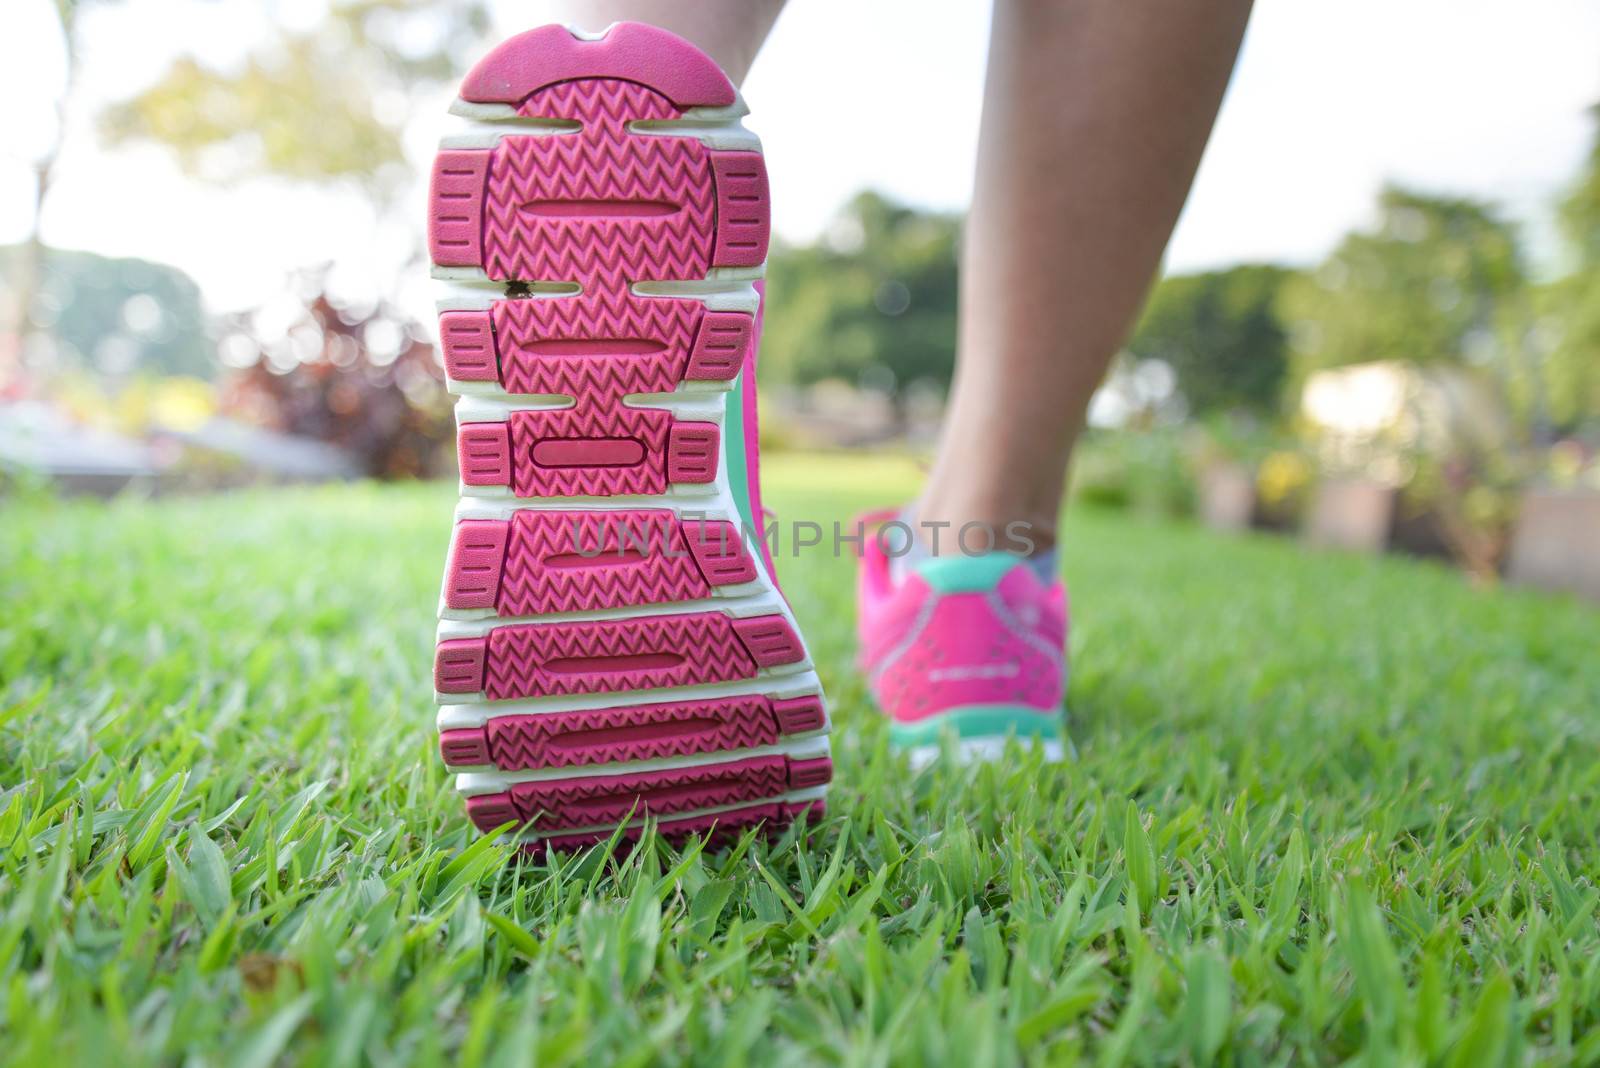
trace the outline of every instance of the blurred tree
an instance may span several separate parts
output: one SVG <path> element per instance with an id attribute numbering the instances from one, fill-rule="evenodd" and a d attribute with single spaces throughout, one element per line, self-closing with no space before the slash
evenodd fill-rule
<path id="1" fill-rule="evenodd" d="M 85 9 L 95 5 L 89 0 L 51 0 L 60 30 L 65 69 L 64 76 L 52 103 L 55 120 L 51 137 L 41 154 L 33 160 L 34 185 L 27 235 L 7 273 L 10 308 L 0 308 L 0 326 L 11 324 L 11 331 L 0 330 L 0 388 L 9 379 L 19 374 L 22 357 L 38 327 L 35 321 L 35 304 L 44 279 L 45 248 L 40 230 L 44 207 L 50 193 L 56 165 L 63 142 L 73 91 L 78 81 L 80 49 L 80 16 Z M 14 351 L 7 346 L 7 337 L 14 340 Z"/>
<path id="2" fill-rule="evenodd" d="M 1476 200 L 1436 197 L 1389 186 L 1379 197 L 1379 224 L 1374 232 L 1350 234 L 1316 271 L 1290 287 L 1286 294 L 1297 371 L 1387 359 L 1432 363 L 1489 364 L 1502 355 L 1504 315 L 1525 296 L 1526 280 L 1515 231 L 1488 206 Z"/>
<path id="3" fill-rule="evenodd" d="M 1224 270 L 1163 278 L 1150 297 L 1127 351 L 1142 360 L 1162 360 L 1176 375 L 1177 387 L 1193 414 L 1241 411 L 1268 416 L 1277 409 L 1288 364 L 1288 332 L 1277 310 L 1280 290 L 1292 271 L 1276 266 L 1246 265 Z"/>
<path id="4" fill-rule="evenodd" d="M 46 250 L 38 271 L 31 318 L 35 327 L 51 334 L 52 345 L 24 354 L 29 361 L 49 361 L 28 367 L 35 372 L 90 371 L 114 381 L 144 375 L 183 375 L 209 379 L 216 371 L 197 286 L 189 275 L 175 267 L 134 258 L 109 258 L 86 252 Z M 11 277 L 20 262 L 31 258 L 32 249 L 23 247 L 0 248 L 0 277 Z"/>
<path id="5" fill-rule="evenodd" d="M 1559 220 L 1573 257 L 1573 272 L 1548 287 L 1541 302 L 1541 319 L 1536 341 L 1548 347 L 1544 376 L 1552 421 L 1556 430 L 1569 431 L 1600 419 L 1600 107 L 1591 111 L 1597 121 L 1594 139 L 1583 173 L 1560 205 Z"/>
<path id="6" fill-rule="evenodd" d="M 804 384 L 835 377 L 887 392 L 900 412 L 908 388 L 920 381 L 947 388 L 954 365 L 957 292 L 956 269 L 959 221 L 953 217 L 919 212 L 869 192 L 858 195 L 837 219 L 824 243 L 800 248 L 776 248 L 770 262 L 768 289 L 772 296 L 763 337 L 764 363 L 777 379 Z"/>
<path id="7" fill-rule="evenodd" d="M 401 131 L 415 100 L 458 72 L 488 25 L 487 5 L 479 0 L 332 0 L 323 24 L 307 32 L 286 32 L 260 43 L 239 69 L 218 69 L 192 57 L 179 57 L 159 80 L 130 99 L 109 108 L 101 117 L 102 134 L 112 145 L 145 139 L 169 147 L 187 173 L 218 181 L 265 174 L 312 181 L 353 178 L 378 196 L 398 190 L 397 171 L 386 166 L 401 161 Z"/>

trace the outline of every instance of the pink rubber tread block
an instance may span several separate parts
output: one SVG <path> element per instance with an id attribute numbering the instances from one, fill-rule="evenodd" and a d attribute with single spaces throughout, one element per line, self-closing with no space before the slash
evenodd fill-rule
<path id="1" fill-rule="evenodd" d="M 507 823 L 522 823 L 523 818 L 508 795 L 503 793 L 470 797 L 465 801 L 469 818 L 480 830 L 487 832 Z"/>
<path id="2" fill-rule="evenodd" d="M 773 710 L 778 722 L 780 731 L 785 734 L 796 734 L 825 729 L 827 724 L 826 715 L 820 698 L 810 696 L 774 701 Z"/>
<path id="3" fill-rule="evenodd" d="M 715 311 L 706 313 L 701 321 L 683 378 L 694 380 L 729 380 L 737 375 L 741 367 L 745 351 L 750 346 L 754 320 L 752 316 L 737 312 Z"/>
<path id="4" fill-rule="evenodd" d="M 492 763 L 485 731 L 480 728 L 458 728 L 441 731 L 439 741 L 441 757 L 447 766 L 460 767 L 485 766 Z"/>
<path id="5" fill-rule="evenodd" d="M 439 266 L 479 266 L 482 262 L 482 218 L 485 182 L 490 162 L 490 153 L 482 150 L 442 150 L 436 156 L 430 182 L 429 203 L 429 247 L 432 261 Z"/>
<path id="6" fill-rule="evenodd" d="M 714 62 L 689 43 L 663 29 L 624 21 L 613 26 L 599 41 L 580 40 L 562 26 L 545 26 L 508 39 L 472 68 L 460 88 L 461 98 L 475 102 L 516 104 L 535 91 L 557 82 L 596 77 L 621 79 L 653 86 L 681 108 L 697 106 L 727 106 L 736 99 L 732 84 Z"/>
<path id="7" fill-rule="evenodd" d="M 820 697 L 802 697 L 776 701 L 758 694 L 528 715 L 498 716 L 482 727 L 453 729 L 441 733 L 440 746 L 445 763 L 453 767 L 492 766 L 508 771 L 631 762 L 756 748 L 775 744 L 783 737 L 822 730 L 827 724 Z"/>
<path id="8" fill-rule="evenodd" d="M 720 460 L 720 432 L 715 424 L 694 422 L 673 422 L 669 436 L 666 461 L 666 477 L 670 483 L 708 483 L 714 480 Z"/>
<path id="9" fill-rule="evenodd" d="M 682 524 L 686 540 L 701 574 L 711 585 L 726 585 L 754 581 L 757 577 L 755 562 L 743 543 L 738 526 L 726 520 L 685 520 Z"/>
<path id="10" fill-rule="evenodd" d="M 495 345 L 489 313 L 481 311 L 450 311 L 440 315 L 440 331 L 445 369 L 450 378 L 463 381 L 498 381 L 499 375 Z"/>
<path id="11" fill-rule="evenodd" d="M 703 836 L 708 847 L 714 848 L 729 844 L 745 832 L 757 828 L 776 833 L 802 819 L 810 823 L 820 822 L 826 815 L 825 802 L 819 800 L 796 803 L 775 802 L 730 809 L 722 812 L 662 820 L 657 824 L 658 834 L 669 842 L 681 843 L 688 839 Z M 526 851 L 537 856 L 549 851 L 566 851 L 594 845 L 609 840 L 612 832 L 589 832 L 553 835 L 527 843 Z M 642 827 L 624 830 L 619 837 L 621 842 L 631 844 L 641 837 Z M 501 802 L 510 810 L 509 798 Z"/>
<path id="12" fill-rule="evenodd" d="M 770 236 L 770 213 L 768 180 L 763 158 L 759 152 L 718 151 L 712 154 L 711 161 L 717 196 L 716 240 L 712 263 L 720 267 L 756 267 L 766 260 Z"/>
<path id="13" fill-rule="evenodd" d="M 799 662 L 804 658 L 804 649 L 799 637 L 788 621 L 781 615 L 764 616 L 736 619 L 733 624 L 735 632 L 758 666 L 764 668 Z"/>
<path id="14" fill-rule="evenodd" d="M 754 677 L 760 668 L 797 662 L 804 657 L 797 638 L 784 617 L 775 615 L 736 620 L 722 612 L 697 612 L 612 620 L 557 622 L 496 627 L 488 634 L 483 693 L 492 700 L 553 695 L 612 692 L 741 680 Z"/>
<path id="15" fill-rule="evenodd" d="M 464 520 L 456 526 L 446 573 L 445 596 L 447 606 L 454 609 L 482 609 L 494 607 L 497 601 L 507 546 L 508 523 L 489 520 Z"/>
<path id="16" fill-rule="evenodd" d="M 434 684 L 438 693 L 473 693 L 483 689 L 487 646 L 482 638 L 447 640 L 437 644 L 434 671 Z"/>
<path id="17" fill-rule="evenodd" d="M 458 430 L 458 455 L 462 481 L 469 486 L 509 486 L 512 481 L 511 443 L 507 424 L 498 422 L 464 424 Z"/>

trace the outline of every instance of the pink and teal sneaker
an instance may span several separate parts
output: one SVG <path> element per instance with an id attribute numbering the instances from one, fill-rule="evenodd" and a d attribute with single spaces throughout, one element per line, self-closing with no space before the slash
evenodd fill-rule
<path id="1" fill-rule="evenodd" d="M 550 25 L 501 44 L 466 76 L 432 172 L 428 221 L 443 359 L 456 404 L 461 492 L 442 590 L 434 668 L 441 750 L 474 823 L 486 831 L 512 821 L 529 849 L 566 848 L 636 833 L 649 818 L 669 837 L 778 827 L 819 814 L 832 772 L 821 686 L 792 614 L 775 581 L 759 532 L 754 377 L 769 226 L 768 184 L 758 139 L 741 124 L 746 108 L 727 76 L 687 42 L 654 27 L 623 22 L 596 36 Z"/>
<path id="2" fill-rule="evenodd" d="M 914 768 L 937 758 L 948 735 L 962 759 L 993 759 L 1002 754 L 1009 739 L 1042 749 L 1046 760 L 1060 760 L 1071 750 L 1062 715 L 1066 672 L 1067 600 L 1063 582 L 1044 583 L 1024 558 L 1007 552 L 930 557 L 911 565 L 898 582 L 879 538 L 866 537 L 858 580 L 858 627 L 862 666 L 879 707 L 888 716 L 891 744 L 908 752 Z"/>

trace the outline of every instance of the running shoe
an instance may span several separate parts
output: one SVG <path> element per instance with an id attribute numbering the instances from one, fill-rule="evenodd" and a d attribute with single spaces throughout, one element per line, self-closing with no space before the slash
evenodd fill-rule
<path id="1" fill-rule="evenodd" d="M 768 182 L 758 139 L 741 123 L 747 107 L 719 67 L 683 39 L 645 24 L 620 23 L 595 36 L 552 25 L 508 39 L 466 75 L 432 170 L 427 225 L 448 387 L 456 396 L 460 492 L 440 602 L 434 673 L 441 752 L 475 825 L 486 831 L 513 822 L 529 849 L 568 848 L 638 833 L 648 819 L 670 838 L 783 826 L 820 815 L 832 771 L 822 688 L 761 539 L 754 377 L 769 229 Z"/>
<path id="2" fill-rule="evenodd" d="M 996 759 L 1010 740 L 1042 748 L 1046 760 L 1061 760 L 1071 750 L 1062 715 L 1066 676 L 1067 596 L 1061 580 L 1046 585 L 1025 558 L 1007 552 L 929 557 L 909 565 L 898 580 L 887 551 L 897 543 L 892 531 L 865 537 L 858 576 L 858 630 L 861 664 L 878 707 L 888 717 L 891 745 L 908 752 L 913 767 L 922 767 L 940 755 L 948 739 L 959 759 Z M 894 514 L 886 512 L 867 520 L 879 524 Z"/>

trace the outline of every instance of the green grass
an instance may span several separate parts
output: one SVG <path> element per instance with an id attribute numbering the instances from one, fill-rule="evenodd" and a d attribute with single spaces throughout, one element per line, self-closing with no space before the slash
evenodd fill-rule
<path id="1" fill-rule="evenodd" d="M 436 758 L 426 672 L 451 490 L 433 486 L 299 491 L 160 503 L 0 503 L 0 1059 L 32 1064 L 472 1064 L 1062 1062 L 1080 1056 L 1110 1063 L 1594 1063 L 1600 1060 L 1600 931 L 1596 921 L 1600 796 L 1600 615 L 1571 601 L 1471 588 L 1440 567 L 1305 553 L 1288 540 L 1236 539 L 1093 512 L 1069 520 L 1064 563 L 1074 590 L 1073 766 L 1044 768 L 1021 756 L 999 765 L 911 774 L 890 755 L 853 666 L 851 563 L 817 555 L 781 564 L 834 703 L 838 778 L 827 822 L 811 834 L 709 854 L 647 845 L 615 861 L 597 852 L 533 864 L 470 831 Z M 912 475 L 902 463 L 791 459 L 773 465 L 769 502 L 787 519 L 828 519 L 902 494 Z"/>

